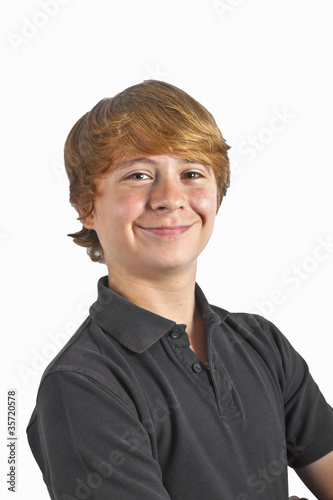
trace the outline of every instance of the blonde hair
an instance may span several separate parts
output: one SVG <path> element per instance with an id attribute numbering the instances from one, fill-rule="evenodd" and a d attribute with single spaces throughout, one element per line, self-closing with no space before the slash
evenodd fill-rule
<path id="1" fill-rule="evenodd" d="M 64 153 L 66 170 L 70 183 L 70 201 L 75 208 L 83 211 L 85 215 L 78 220 L 81 220 L 93 211 L 95 191 L 94 179 L 122 160 L 125 156 L 142 155 L 149 156 L 167 154 L 171 154 L 211 166 L 216 177 L 219 207 L 230 183 L 230 166 L 227 152 L 229 148 L 212 116 L 205 107 L 179 88 L 165 82 L 154 80 L 149 80 L 128 88 L 114 97 L 102 99 L 88 112 L 80 118 L 71 130 L 66 140 Z M 87 248 L 87 253 L 93 261 L 104 262 L 103 250 L 100 244 L 97 233 L 93 230 L 82 227 L 79 232 L 70 234 L 76 244 Z"/>

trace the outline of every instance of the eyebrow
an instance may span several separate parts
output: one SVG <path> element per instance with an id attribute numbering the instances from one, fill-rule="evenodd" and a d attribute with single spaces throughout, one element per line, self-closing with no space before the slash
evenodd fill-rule
<path id="1" fill-rule="evenodd" d="M 125 161 L 116 166 L 117 169 L 120 169 L 128 167 L 136 164 L 137 163 L 146 163 L 152 165 L 156 165 L 157 163 L 158 162 L 151 157 L 138 157 L 140 158 L 135 158 L 131 160 Z M 184 163 L 198 163 L 194 161 L 184 158 L 177 157 L 177 161 L 179 164 Z"/>

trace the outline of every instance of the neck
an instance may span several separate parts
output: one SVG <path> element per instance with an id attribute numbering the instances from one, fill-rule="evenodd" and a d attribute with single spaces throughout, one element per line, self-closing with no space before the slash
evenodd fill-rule
<path id="1" fill-rule="evenodd" d="M 109 268 L 109 288 L 135 304 L 154 313 L 174 321 L 179 324 L 186 324 L 189 333 L 192 329 L 197 316 L 195 304 L 195 288 L 196 262 L 191 269 L 183 272 L 172 274 L 164 275 L 160 273 L 152 279 L 145 276 L 135 275 L 129 274 L 127 270 L 123 274 L 120 269 Z"/>

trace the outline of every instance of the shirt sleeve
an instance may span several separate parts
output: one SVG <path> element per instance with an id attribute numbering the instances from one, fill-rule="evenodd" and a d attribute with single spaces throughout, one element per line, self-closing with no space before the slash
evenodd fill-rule
<path id="1" fill-rule="evenodd" d="M 286 442 L 289 465 L 294 468 L 305 466 L 317 460 L 333 450 L 333 411 L 331 407 L 326 401 L 318 386 L 311 375 L 307 364 L 301 356 L 292 346 L 285 336 L 271 323 L 267 321 L 271 337 L 278 350 L 281 367 L 279 377 L 283 393 L 283 401 L 285 414 Z"/>
<path id="2" fill-rule="evenodd" d="M 50 495 L 53 500 L 72 500 L 87 498 L 97 500 L 171 500 L 162 482 L 162 475 L 158 462 L 153 456 L 148 432 L 140 422 L 134 408 L 130 408 L 126 403 L 101 382 L 84 374 L 67 371 L 57 371 L 49 374 L 44 380 L 39 391 L 36 409 L 27 430 L 30 447 L 41 470 Z"/>

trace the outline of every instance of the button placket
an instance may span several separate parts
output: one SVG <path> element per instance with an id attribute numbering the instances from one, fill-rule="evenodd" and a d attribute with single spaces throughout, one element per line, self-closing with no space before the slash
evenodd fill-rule
<path id="1" fill-rule="evenodd" d="M 240 411 L 234 399 L 233 387 L 231 382 L 224 368 L 222 359 L 213 352 L 211 358 L 212 356 L 212 365 L 214 362 L 214 367 L 211 371 L 211 376 L 215 392 L 216 401 L 222 418 L 225 418 L 231 415 L 234 415 L 240 412 Z"/>
<path id="2" fill-rule="evenodd" d="M 200 361 L 194 352 L 190 348 L 190 344 L 185 325 L 176 325 L 167 335 L 168 341 L 167 343 L 175 354 L 183 367 L 189 372 L 195 381 L 196 384 L 200 384 L 203 389 L 212 397 L 215 399 L 214 390 L 212 383 L 210 379 L 209 371 Z"/>
<path id="3" fill-rule="evenodd" d="M 177 328 L 176 328 L 170 332 L 169 335 L 171 339 L 175 340 L 179 338 L 181 336 L 182 332 Z M 201 373 L 203 368 L 200 363 L 192 363 L 191 367 L 193 372 L 198 374 Z"/>

